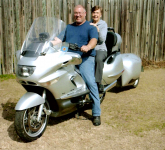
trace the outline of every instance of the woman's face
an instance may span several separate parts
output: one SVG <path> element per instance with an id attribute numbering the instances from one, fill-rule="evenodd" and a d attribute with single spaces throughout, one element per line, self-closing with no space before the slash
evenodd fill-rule
<path id="1" fill-rule="evenodd" d="M 92 12 L 92 18 L 94 22 L 98 22 L 99 21 L 101 16 L 102 16 L 100 9 L 97 10 Z"/>

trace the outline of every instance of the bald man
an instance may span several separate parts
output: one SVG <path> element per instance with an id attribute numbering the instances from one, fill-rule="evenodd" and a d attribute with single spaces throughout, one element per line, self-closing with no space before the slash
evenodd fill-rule
<path id="1" fill-rule="evenodd" d="M 69 52 L 79 53 L 80 54 L 82 58 L 82 62 L 78 67 L 80 71 L 82 77 L 87 85 L 87 86 L 90 91 L 90 96 L 93 100 L 92 109 L 93 121 L 93 125 L 98 126 L 102 123 L 101 122 L 100 115 L 101 115 L 100 102 L 98 88 L 95 79 L 95 59 L 96 53 L 95 49 L 94 49 L 97 43 L 98 37 L 98 33 L 96 27 L 90 25 L 90 22 L 86 21 L 86 12 L 85 8 L 81 5 L 77 5 L 74 9 L 74 16 L 75 22 L 71 24 L 67 25 L 66 29 L 62 32 L 60 34 L 58 37 L 57 36 L 53 42 L 52 40 L 53 45 L 55 45 L 60 42 L 66 42 L 74 44 L 76 43 L 80 49 L 80 51 L 74 51 L 70 49 L 69 48 Z"/>

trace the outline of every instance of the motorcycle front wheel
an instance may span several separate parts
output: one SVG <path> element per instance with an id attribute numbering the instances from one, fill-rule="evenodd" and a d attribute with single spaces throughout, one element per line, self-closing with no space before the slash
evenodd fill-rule
<path id="1" fill-rule="evenodd" d="M 20 111 L 16 111 L 15 118 L 15 128 L 17 133 L 22 140 L 29 142 L 33 141 L 41 137 L 45 130 L 46 129 L 49 118 L 49 117 L 43 110 L 41 117 L 41 119 L 38 123 L 37 118 L 38 114 L 39 106 L 37 106 L 24 110 Z M 46 106 L 46 109 L 49 109 L 49 105 L 47 101 L 46 101 L 44 105 L 45 108 Z"/>

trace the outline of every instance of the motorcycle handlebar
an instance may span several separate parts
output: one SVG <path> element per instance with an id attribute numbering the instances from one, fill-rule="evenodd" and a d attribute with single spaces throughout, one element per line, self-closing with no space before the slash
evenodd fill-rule
<path id="1" fill-rule="evenodd" d="M 81 48 L 79 47 L 78 46 L 75 42 L 75 44 L 66 42 L 63 42 L 62 45 L 63 47 L 67 47 L 72 50 L 76 51 L 80 51 Z"/>
<path id="2" fill-rule="evenodd" d="M 69 49 L 76 51 L 80 51 L 80 46 L 79 48 L 77 44 L 75 44 L 69 43 Z"/>

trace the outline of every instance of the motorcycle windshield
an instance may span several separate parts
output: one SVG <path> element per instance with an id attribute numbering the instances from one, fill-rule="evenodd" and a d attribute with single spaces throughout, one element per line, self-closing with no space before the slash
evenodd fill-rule
<path id="1" fill-rule="evenodd" d="M 35 19 L 27 35 L 22 47 L 22 53 L 24 57 L 37 57 L 43 54 L 48 54 L 52 53 L 57 52 L 61 49 L 61 43 L 52 48 L 52 47 L 49 46 L 49 42 L 53 40 L 54 40 L 55 37 L 59 35 L 59 33 L 65 29 L 66 25 L 63 21 L 57 18 L 53 17 L 40 17 Z"/>

